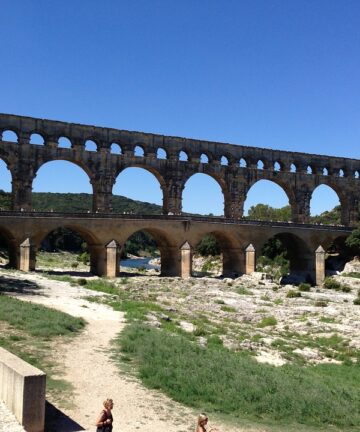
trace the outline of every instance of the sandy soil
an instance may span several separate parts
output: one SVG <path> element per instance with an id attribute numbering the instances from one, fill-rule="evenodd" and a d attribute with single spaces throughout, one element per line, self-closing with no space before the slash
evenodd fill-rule
<path id="1" fill-rule="evenodd" d="M 43 304 L 85 319 L 88 323 L 84 332 L 65 345 L 56 347 L 56 355 L 66 372 L 65 379 L 72 383 L 74 390 L 73 398 L 70 402 L 70 408 L 57 407 L 69 418 L 61 417 L 51 426 L 51 432 L 74 432 L 82 430 L 95 431 L 94 421 L 102 407 L 102 401 L 108 397 L 113 398 L 115 405 L 113 410 L 114 420 L 114 432 L 132 432 L 140 430 L 147 432 L 178 432 L 193 431 L 196 414 L 191 410 L 171 400 L 159 392 L 147 389 L 136 379 L 121 373 L 110 356 L 110 342 L 125 326 L 124 315 L 105 306 L 83 300 L 83 296 L 100 295 L 81 287 L 71 287 L 68 283 L 49 280 L 37 274 L 29 274 L 23 275 L 17 272 L 16 277 L 33 281 L 41 286 L 41 290 L 37 291 L 37 295 L 21 294 L 21 299 Z M 246 429 L 232 428 L 223 424 L 213 422 L 212 426 L 218 427 L 221 432 L 239 432 Z"/>

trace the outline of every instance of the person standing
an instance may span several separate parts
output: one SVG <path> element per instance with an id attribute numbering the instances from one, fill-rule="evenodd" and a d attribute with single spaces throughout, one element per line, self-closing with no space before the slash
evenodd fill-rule
<path id="1" fill-rule="evenodd" d="M 112 432 L 113 428 L 113 420 L 112 411 L 114 404 L 112 399 L 106 399 L 103 403 L 104 408 L 99 415 L 96 421 L 95 425 L 97 426 L 97 431 L 95 432 Z"/>

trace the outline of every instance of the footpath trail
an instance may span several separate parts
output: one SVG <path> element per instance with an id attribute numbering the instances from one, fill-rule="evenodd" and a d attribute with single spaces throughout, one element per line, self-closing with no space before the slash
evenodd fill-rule
<path id="1" fill-rule="evenodd" d="M 72 287 L 69 283 L 50 280 L 36 274 L 23 275 L 17 272 L 16 277 L 36 282 L 42 288 L 34 295 L 21 293 L 21 299 L 42 304 L 85 319 L 88 324 L 81 334 L 65 344 L 57 346 L 55 354 L 65 373 L 64 378 L 72 384 L 74 391 L 67 408 L 56 407 L 66 415 L 51 425 L 51 432 L 60 432 L 95 431 L 94 422 L 102 407 L 102 401 L 108 397 L 113 398 L 115 405 L 113 410 L 114 420 L 114 432 L 133 432 L 141 430 L 143 432 L 187 432 L 194 431 L 194 421 L 197 415 L 194 411 L 179 404 L 157 391 L 147 389 L 137 379 L 120 372 L 111 356 L 111 340 L 126 326 L 123 314 L 100 304 L 86 301 L 81 297 L 100 294 L 81 287 Z M 233 428 L 219 423 L 214 425 L 222 432 L 238 432 L 246 430 L 241 428 Z M 65 416 L 71 418 L 71 422 Z"/>

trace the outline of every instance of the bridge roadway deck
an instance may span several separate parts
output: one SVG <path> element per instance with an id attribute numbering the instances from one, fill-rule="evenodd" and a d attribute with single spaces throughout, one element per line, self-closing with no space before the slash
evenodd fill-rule
<path id="1" fill-rule="evenodd" d="M 82 219 L 86 220 L 93 219 L 132 220 L 130 221 L 141 220 L 172 221 L 183 222 L 197 222 L 219 224 L 228 224 L 246 226 L 283 227 L 305 229 L 310 229 L 322 231 L 333 231 L 350 233 L 354 228 L 342 225 L 331 225 L 272 221 L 253 220 L 249 219 L 228 218 L 219 216 L 169 215 L 142 215 L 127 213 L 96 213 L 92 212 L 86 213 L 41 212 L 33 211 L 22 212 L 24 211 L 0 211 L 0 219 L 10 217 L 19 218 L 17 217 L 34 219 L 39 218 L 61 218 L 65 220 L 74 219 Z"/>
<path id="2" fill-rule="evenodd" d="M 252 245 L 258 255 L 267 240 L 275 236 L 281 239 L 288 251 L 292 269 L 313 272 L 314 268 L 315 252 L 321 245 L 325 250 L 336 240 L 347 236 L 353 231 L 351 227 L 268 221 L 257 221 L 245 219 L 234 219 L 222 217 L 207 217 L 183 215 L 142 215 L 105 213 L 66 213 L 44 212 L 18 212 L 2 211 L 0 215 L 0 234 L 8 245 L 11 265 L 21 269 L 21 252 L 24 245 L 30 247 L 29 269 L 35 269 L 36 253 L 45 237 L 55 229 L 67 227 L 80 234 L 87 243 L 91 260 L 91 272 L 100 275 L 110 275 L 106 269 L 109 261 L 110 244 L 121 249 L 131 235 L 139 231 L 146 231 L 155 239 L 161 254 L 161 271 L 164 276 L 179 276 L 183 274 L 181 268 L 185 254 L 184 247 L 192 249 L 208 234 L 213 234 L 219 243 L 223 256 L 223 275 L 239 274 L 245 272 L 245 258 L 247 246 Z"/>

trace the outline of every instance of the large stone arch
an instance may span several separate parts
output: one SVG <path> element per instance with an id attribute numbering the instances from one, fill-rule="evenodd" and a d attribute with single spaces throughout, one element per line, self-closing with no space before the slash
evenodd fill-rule
<path id="1" fill-rule="evenodd" d="M 322 179 L 311 189 L 311 193 L 310 200 L 311 201 L 313 194 L 318 187 L 322 186 L 326 186 L 333 190 L 337 196 L 339 200 L 341 209 L 341 221 L 345 226 L 349 221 L 350 201 L 347 192 L 346 188 L 342 187 L 342 185 L 337 183 L 330 178 L 326 176 L 322 176 Z"/>
<path id="2" fill-rule="evenodd" d="M 129 229 L 122 233 L 122 238 L 120 239 L 120 244 L 125 245 L 126 241 L 134 234 L 140 231 L 146 232 L 151 235 L 157 244 L 160 251 L 161 261 L 161 276 L 178 276 L 180 273 L 179 269 L 180 267 L 180 252 L 176 238 L 171 236 L 168 232 L 163 229 L 156 228 L 147 224 L 135 228 Z"/>
<path id="3" fill-rule="evenodd" d="M 65 155 L 62 155 L 57 157 L 51 158 L 43 159 L 37 163 L 34 167 L 34 175 L 32 179 L 32 181 L 35 179 L 40 169 L 46 165 L 47 164 L 53 162 L 62 161 L 71 163 L 75 165 L 84 171 L 87 175 L 89 179 L 90 183 L 92 183 L 95 177 L 94 173 L 86 163 L 84 160 L 80 160 L 69 157 Z M 67 149 L 63 149 L 64 151 L 69 150 Z"/>
<path id="4" fill-rule="evenodd" d="M 181 192 L 181 203 L 183 200 L 183 193 L 189 180 L 196 175 L 200 174 L 208 176 L 214 180 L 220 187 L 223 197 L 223 214 L 226 216 L 231 206 L 231 195 L 230 193 L 224 177 L 219 174 L 220 173 L 213 172 L 209 169 L 200 172 L 199 171 L 188 173 L 183 179 L 183 188 Z"/>
<path id="5" fill-rule="evenodd" d="M 273 238 L 279 239 L 285 247 L 288 253 L 288 258 L 290 262 L 290 272 L 300 272 L 313 277 L 314 265 L 314 255 L 315 249 L 311 241 L 306 238 L 302 238 L 295 234 L 288 231 L 284 231 L 282 232 L 272 233 L 272 234 L 264 232 L 262 237 L 257 239 L 256 248 L 257 255 L 259 255 L 266 242 Z"/>
<path id="6" fill-rule="evenodd" d="M 247 197 L 249 193 L 254 186 L 261 181 L 267 181 L 273 183 L 281 189 L 285 194 L 288 200 L 288 204 L 291 208 L 293 214 L 293 205 L 296 201 L 296 197 L 293 189 L 290 184 L 286 182 L 279 178 L 273 178 L 268 176 L 260 177 L 260 176 L 248 183 L 248 186 L 246 194 Z M 245 202 L 246 204 L 246 199 Z"/>
<path id="7" fill-rule="evenodd" d="M 97 274 L 99 275 L 104 274 L 106 254 L 105 253 L 105 246 L 99 236 L 92 230 L 85 228 L 83 224 L 71 223 L 55 223 L 51 226 L 43 227 L 38 227 L 31 239 L 32 243 L 33 263 L 32 265 L 35 269 L 36 257 L 36 253 L 39 249 L 43 240 L 52 232 L 61 228 L 66 228 L 80 235 L 86 242 L 89 250 L 90 260 L 90 269 L 93 274 Z"/>
<path id="8" fill-rule="evenodd" d="M 126 166 L 121 167 L 121 169 L 117 170 L 114 177 L 114 181 L 112 185 L 112 192 L 116 182 L 118 178 L 123 172 L 129 168 L 137 168 L 142 169 L 148 172 L 153 175 L 158 182 L 162 193 L 162 201 L 163 213 L 167 215 L 167 211 L 169 200 L 169 193 L 167 185 L 165 180 L 161 172 L 157 169 L 145 163 L 132 162 L 134 163 L 127 163 Z"/>
<path id="9" fill-rule="evenodd" d="M 242 237 L 238 236 L 234 236 L 234 232 L 228 232 L 219 228 L 213 230 L 211 229 L 196 231 L 188 240 L 192 247 L 195 248 L 205 236 L 210 235 L 214 236 L 219 245 L 223 256 L 222 269 L 223 269 L 222 274 L 225 276 L 237 276 L 245 272 L 245 262 L 244 251 L 246 243 Z"/>

